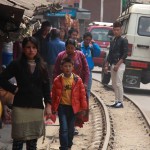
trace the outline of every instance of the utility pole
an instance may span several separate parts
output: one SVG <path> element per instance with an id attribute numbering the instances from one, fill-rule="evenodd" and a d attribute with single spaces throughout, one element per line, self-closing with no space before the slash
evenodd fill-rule
<path id="1" fill-rule="evenodd" d="M 83 4 L 82 0 L 80 0 L 79 7 L 80 8 L 82 8 L 82 4 Z"/>
<path id="2" fill-rule="evenodd" d="M 122 10 L 123 6 L 123 0 L 120 0 L 120 15 L 122 13 L 123 9 Z"/>
<path id="3" fill-rule="evenodd" d="M 100 21 L 103 22 L 103 12 L 104 4 L 104 0 L 101 0 L 101 4 L 100 15 Z"/>

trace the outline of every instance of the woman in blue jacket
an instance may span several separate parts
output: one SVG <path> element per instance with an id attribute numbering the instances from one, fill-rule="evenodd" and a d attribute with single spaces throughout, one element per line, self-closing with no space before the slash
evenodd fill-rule
<path id="1" fill-rule="evenodd" d="M 92 34 L 90 32 L 86 32 L 83 36 L 83 42 L 81 42 L 81 50 L 84 54 L 86 56 L 86 60 L 87 60 L 90 72 L 90 74 L 88 82 L 87 90 L 88 100 L 90 96 L 90 92 L 92 84 L 92 70 L 94 67 L 93 57 L 99 57 L 100 55 L 100 50 L 101 52 L 99 45 L 97 43 L 96 44 L 94 40 L 92 40 Z"/>

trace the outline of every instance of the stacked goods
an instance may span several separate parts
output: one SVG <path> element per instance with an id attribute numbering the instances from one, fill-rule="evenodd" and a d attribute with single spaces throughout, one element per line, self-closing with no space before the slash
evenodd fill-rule
<path id="1" fill-rule="evenodd" d="M 65 17 L 65 24 L 67 31 L 71 28 L 77 29 L 79 33 L 79 21 L 76 19 L 71 19 L 71 16 L 68 14 L 66 14 Z M 78 34 L 78 36 L 79 36 L 79 35 Z"/>
<path id="2" fill-rule="evenodd" d="M 71 27 L 78 30 L 78 32 L 79 34 L 80 33 L 79 30 L 79 22 L 76 18 L 76 20 L 73 20 L 72 23 Z M 78 38 L 80 37 L 80 36 L 78 33 Z"/>
<path id="3" fill-rule="evenodd" d="M 70 15 L 68 14 L 66 14 L 65 17 L 65 24 L 67 29 L 70 29 L 71 27 L 72 20 Z"/>

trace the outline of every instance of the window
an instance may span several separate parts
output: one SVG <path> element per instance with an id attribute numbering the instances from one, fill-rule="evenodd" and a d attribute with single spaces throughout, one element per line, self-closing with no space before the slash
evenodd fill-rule
<path id="1" fill-rule="evenodd" d="M 108 33 L 110 29 L 102 28 L 96 28 L 91 31 L 94 41 L 95 40 L 96 40 L 104 42 L 110 42 L 110 37 L 109 39 Z"/>
<path id="2" fill-rule="evenodd" d="M 144 36 L 150 36 L 150 17 L 140 17 L 139 20 L 138 27 L 138 31 L 137 31 L 139 35 Z"/>

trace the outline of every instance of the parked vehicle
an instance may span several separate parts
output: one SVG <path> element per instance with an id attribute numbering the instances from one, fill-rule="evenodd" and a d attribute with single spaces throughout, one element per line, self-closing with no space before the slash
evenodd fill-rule
<path id="1" fill-rule="evenodd" d="M 124 75 L 123 82 L 124 87 L 131 88 L 139 88 L 141 83 L 145 84 L 150 83 L 150 5 L 148 4 L 133 4 L 133 3 L 128 6 L 128 8 L 116 19 L 122 23 L 122 36 L 128 39 L 128 56 L 125 63 L 126 67 Z M 103 81 L 105 81 L 104 78 L 104 73 L 102 73 Z M 106 80 L 109 82 L 109 79 Z M 104 83 L 107 84 L 107 82 Z"/>
<path id="2" fill-rule="evenodd" d="M 101 54 L 99 58 L 96 58 L 98 57 L 93 58 L 95 66 L 96 66 L 102 67 L 103 61 L 104 63 L 104 58 L 105 58 L 107 54 L 106 54 L 108 51 L 108 47 L 110 43 L 111 37 L 109 36 L 108 35 L 109 32 L 112 31 L 112 27 L 113 23 L 103 22 L 93 22 L 89 24 L 88 31 L 92 33 L 93 38 L 97 44 L 101 47 Z"/>

